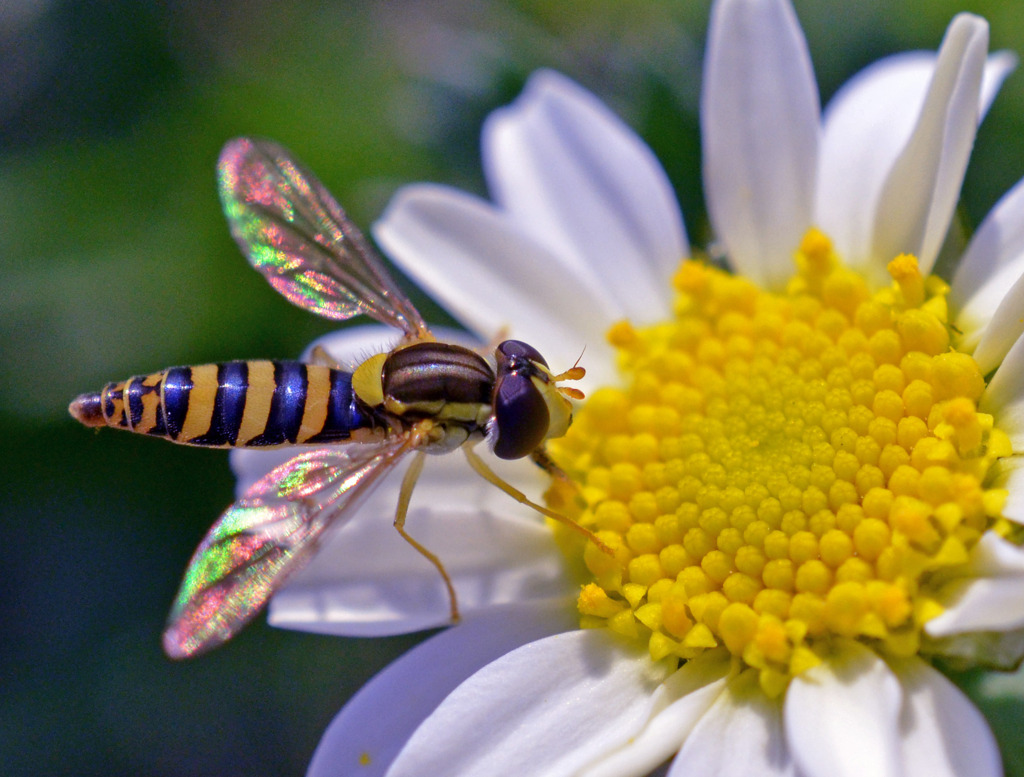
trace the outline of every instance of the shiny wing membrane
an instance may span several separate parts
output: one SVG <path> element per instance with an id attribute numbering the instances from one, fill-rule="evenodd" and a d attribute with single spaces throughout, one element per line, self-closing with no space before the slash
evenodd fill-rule
<path id="1" fill-rule="evenodd" d="M 369 244 L 325 187 L 281 146 L 266 140 L 239 138 L 226 143 L 218 164 L 219 193 L 233 236 L 252 265 L 267 278 L 271 285 L 292 303 L 329 319 L 344 320 L 361 313 L 402 330 L 408 338 L 429 338 L 427 326 L 408 298 L 400 291 Z"/>
<path id="2" fill-rule="evenodd" d="M 173 658 L 184 658 L 204 652 L 228 640 L 253 618 L 290 574 L 302 567 L 313 555 L 327 527 L 336 526 L 351 514 L 387 472 L 391 471 L 409 449 L 407 440 L 399 437 L 381 444 L 325 448 L 305 452 L 268 473 L 221 515 L 194 553 L 171 611 L 163 638 L 165 652 Z"/>

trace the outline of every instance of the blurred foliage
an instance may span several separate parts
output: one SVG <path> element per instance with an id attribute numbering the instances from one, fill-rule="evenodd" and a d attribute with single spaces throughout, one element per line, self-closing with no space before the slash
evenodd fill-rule
<path id="1" fill-rule="evenodd" d="M 652 144 L 676 187 L 694 243 L 709 239 L 701 193 L 697 110 L 707 3 L 698 2 L 512 0 L 475 2 L 242 2 L 9 0 L 0 7 L 0 322 L 0 418 L 4 459 L 2 520 L 6 545 L 0 647 L 0 762 L 8 775 L 301 775 L 322 731 L 348 695 L 418 639 L 345 640 L 277 631 L 258 623 L 227 646 L 196 661 L 173 665 L 159 651 L 161 623 L 185 563 L 212 519 L 231 498 L 232 482 L 223 453 L 182 449 L 126 435 L 89 433 L 66 417 L 67 400 L 108 381 L 178 363 L 294 355 L 331 325 L 290 306 L 244 264 L 227 233 L 216 198 L 212 170 L 222 142 L 237 134 L 266 135 L 287 144 L 323 179 L 361 225 L 369 225 L 401 183 L 430 179 L 484 193 L 478 155 L 478 129 L 487 112 L 513 98 L 532 69 L 559 68 L 599 94 Z M 907 48 L 935 48 L 954 12 L 972 9 L 991 20 L 993 47 L 1024 50 L 1024 6 L 1014 0 L 967 3 L 936 1 L 839 3 L 803 1 L 796 7 L 809 39 L 824 102 L 849 75 L 878 57 Z M 966 224 L 975 224 L 1024 171 L 1024 83 L 1019 73 L 1008 81 L 980 132 L 961 204 Z M 1024 774 L 1024 746 L 1019 740 L 1020 678 L 966 677 L 962 680 L 991 716 L 1013 774 Z M 444 321 L 443 313 L 421 295 L 413 295 L 431 321 Z"/>

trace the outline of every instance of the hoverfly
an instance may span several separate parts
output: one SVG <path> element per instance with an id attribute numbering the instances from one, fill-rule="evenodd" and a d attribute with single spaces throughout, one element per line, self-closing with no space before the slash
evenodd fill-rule
<path id="1" fill-rule="evenodd" d="M 194 446 L 271 448 L 292 445 L 313 446 L 265 475 L 219 517 L 194 553 L 170 613 L 162 641 L 167 654 L 176 658 L 196 655 L 229 639 L 254 617 L 285 579 L 311 559 L 327 529 L 342 524 L 376 485 L 409 453 L 415 454 L 402 482 L 394 524 L 400 535 L 437 568 L 447 588 L 453 622 L 459 617 L 454 587 L 440 559 L 409 535 L 404 526 L 410 497 L 426 455 L 462 449 L 474 471 L 522 503 L 572 526 L 610 553 L 592 533 L 571 520 L 532 501 L 497 476 L 471 448 L 486 437 L 498 458 L 531 458 L 554 475 L 561 474 L 543 451 L 544 440 L 564 434 L 571 421 L 571 399 L 583 398 L 579 390 L 558 384 L 585 375 L 579 365 L 555 375 L 535 348 L 514 339 L 501 342 L 494 351 L 494 366 L 472 349 L 436 341 L 417 310 L 389 276 L 378 256 L 323 185 L 282 147 L 270 141 L 239 138 L 225 145 L 218 164 L 219 195 L 233 236 L 250 263 L 291 303 L 329 319 L 344 320 L 363 314 L 403 332 L 395 349 L 369 357 L 350 373 L 319 349 L 310 362 L 255 360 L 172 368 L 107 384 L 101 391 L 79 395 L 68 408 L 73 417 L 87 426 L 110 426 Z"/>

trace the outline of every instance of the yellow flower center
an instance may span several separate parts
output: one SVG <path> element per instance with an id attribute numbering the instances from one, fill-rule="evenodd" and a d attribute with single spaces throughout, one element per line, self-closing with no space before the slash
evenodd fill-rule
<path id="1" fill-rule="evenodd" d="M 1009 440 L 976 408 L 985 381 L 972 357 L 951 349 L 944 282 L 920 275 L 915 257 L 900 255 L 889 264 L 893 285 L 872 293 L 863 277 L 839 263 L 826 236 L 812 229 L 796 253 L 798 271 L 783 293 L 772 293 L 699 261 L 685 261 L 674 278 L 677 296 L 672 320 L 641 329 L 620 322 L 608 334 L 618 353 L 625 387 L 600 389 L 589 398 L 566 436 L 551 443 L 551 454 L 580 487 L 585 505 L 559 504 L 615 551 L 614 559 L 589 543 L 582 555 L 592 581 L 583 586 L 578 603 L 584 627 L 603 626 L 647 642 L 653 658 L 691 659 L 706 649 L 722 647 L 760 673 L 761 687 L 771 695 L 781 694 L 792 676 L 822 661 L 834 637 L 861 639 L 883 652 L 903 656 L 920 651 L 923 625 L 942 610 L 932 594 L 966 558 L 984 530 L 997 527 L 1005 493 L 985 488 L 986 474 L 996 458 L 1010 454 Z"/>

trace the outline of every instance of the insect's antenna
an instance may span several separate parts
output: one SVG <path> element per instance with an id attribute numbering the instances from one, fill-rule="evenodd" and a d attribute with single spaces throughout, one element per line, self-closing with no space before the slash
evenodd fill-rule
<path id="1" fill-rule="evenodd" d="M 574 387 L 556 386 L 556 391 L 566 397 L 575 400 L 581 400 L 585 398 L 584 392 L 579 389 Z"/>
<path id="2" fill-rule="evenodd" d="M 574 366 L 574 368 L 578 366 L 580 361 L 581 361 L 585 353 L 586 347 L 586 345 L 584 345 L 580 355 L 577 359 L 573 366 Z"/>
<path id="3" fill-rule="evenodd" d="M 580 380 L 585 376 L 586 372 L 585 368 L 579 366 L 575 366 L 559 374 L 550 376 L 553 381 L 573 380 Z"/>
<path id="4" fill-rule="evenodd" d="M 573 366 L 573 367 L 559 374 L 551 376 L 552 381 L 556 382 L 567 380 L 580 380 L 586 375 L 586 369 L 578 365 L 585 352 L 586 346 L 583 350 Z M 585 396 L 583 392 L 577 388 L 560 386 L 555 385 L 556 390 L 561 394 L 569 398 L 577 400 L 582 400 Z"/>

